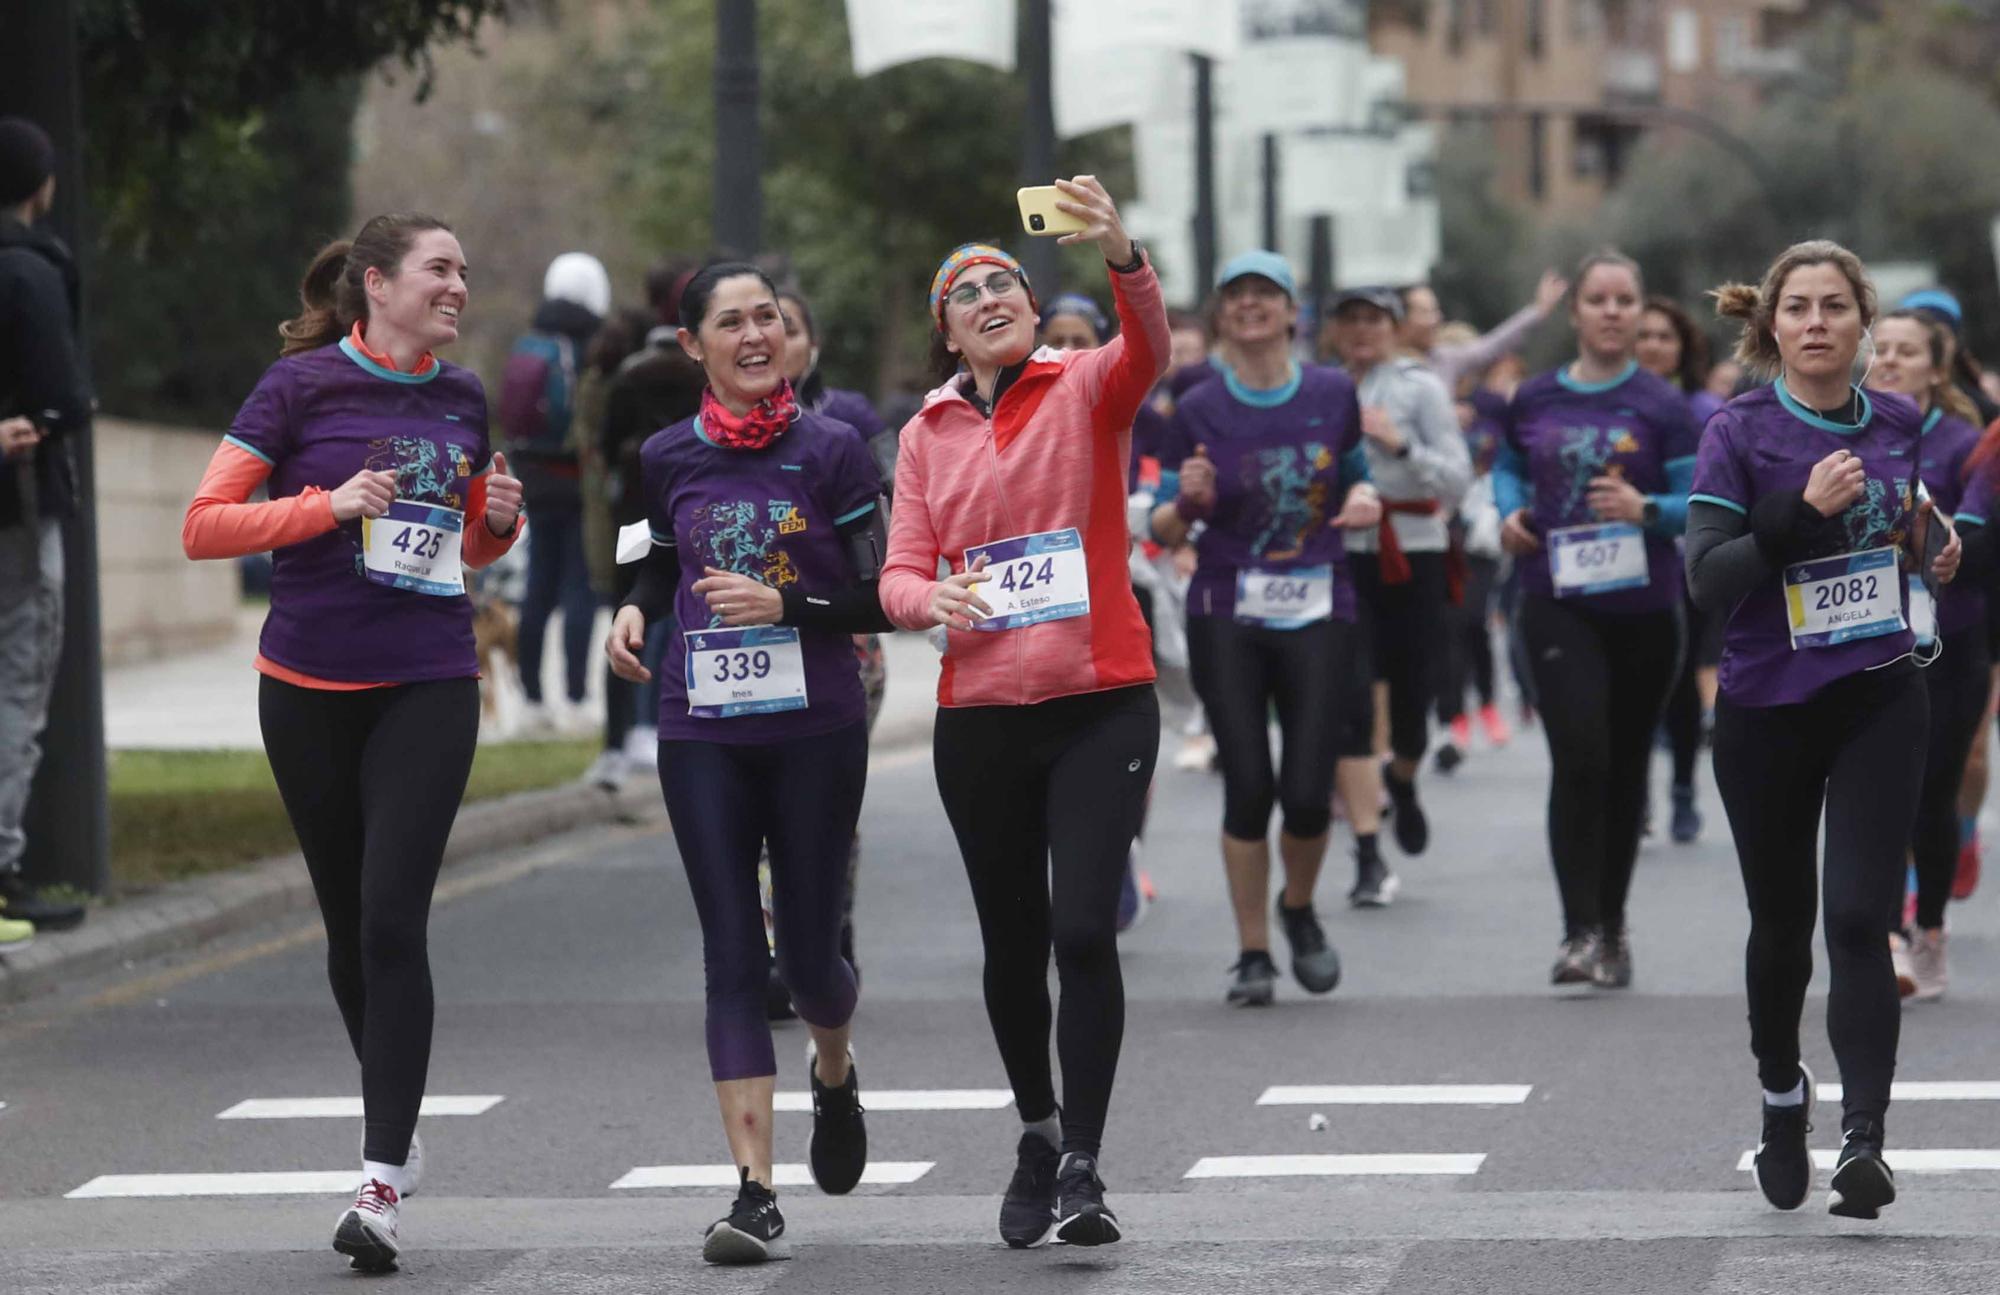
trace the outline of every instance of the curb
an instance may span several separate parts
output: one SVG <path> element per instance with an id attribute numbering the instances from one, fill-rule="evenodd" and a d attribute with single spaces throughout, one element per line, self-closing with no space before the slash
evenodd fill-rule
<path id="1" fill-rule="evenodd" d="M 40 936 L 31 947 L 0 959 L 0 1006 L 21 1002 L 71 982 L 136 960 L 194 948 L 225 935 L 293 914 L 316 912 L 316 902 L 302 856 L 296 852 L 167 886 L 125 902 L 96 908 L 77 931 Z M 457 817 L 443 858 L 446 869 L 582 827 L 639 820 L 660 807 L 651 778 L 635 779 L 617 794 L 581 782 L 464 806 Z"/>

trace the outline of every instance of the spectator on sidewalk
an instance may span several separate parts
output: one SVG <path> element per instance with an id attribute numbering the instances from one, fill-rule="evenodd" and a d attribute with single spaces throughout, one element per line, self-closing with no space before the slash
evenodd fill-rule
<path id="1" fill-rule="evenodd" d="M 607 272 L 595 256 L 571 251 L 553 259 L 545 275 L 543 299 L 528 331 L 516 342 L 503 373 L 499 413 L 506 451 L 524 483 L 533 527 L 527 537 L 528 583 L 520 611 L 519 662 L 526 709 L 522 730 L 537 733 L 574 724 L 572 716 L 554 717 L 543 701 L 542 664 L 547 625 L 555 610 L 562 610 L 565 683 L 571 713 L 584 704 L 596 599 L 591 587 L 584 543 L 580 466 L 570 435 L 577 386 L 587 345 L 611 310 L 611 291 Z"/>
<path id="2" fill-rule="evenodd" d="M 63 621 L 63 520 L 78 514 L 79 492 L 69 438 L 87 427 L 92 403 L 77 338 L 79 291 L 74 259 L 59 238 L 35 226 L 53 207 L 55 152 L 47 133 L 23 118 L 0 116 L 0 952 L 21 948 L 40 929 L 67 930 L 83 921 L 83 906 L 39 897 L 26 885 L 21 869 L 27 843 L 23 825 L 59 661 Z"/>

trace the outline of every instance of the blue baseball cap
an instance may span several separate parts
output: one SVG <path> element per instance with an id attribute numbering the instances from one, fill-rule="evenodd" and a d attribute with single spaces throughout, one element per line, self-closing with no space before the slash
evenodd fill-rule
<path id="1" fill-rule="evenodd" d="M 1953 293 L 1940 288 L 1932 288 L 1909 294 L 1899 304 L 1899 308 L 1925 311 L 1937 314 L 1947 321 L 1955 331 L 1963 325 L 1963 311 L 1960 303 Z"/>
<path id="2" fill-rule="evenodd" d="M 1219 291 L 1240 278 L 1252 276 L 1262 277 L 1276 284 L 1287 296 L 1296 302 L 1298 295 L 1294 273 L 1284 257 L 1272 251 L 1260 249 L 1242 253 L 1228 261 L 1219 272 L 1215 286 Z"/>

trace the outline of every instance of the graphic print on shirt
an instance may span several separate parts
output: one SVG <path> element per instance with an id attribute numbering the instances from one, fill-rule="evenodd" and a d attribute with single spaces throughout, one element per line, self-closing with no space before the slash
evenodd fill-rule
<path id="1" fill-rule="evenodd" d="M 1866 478 L 1864 493 L 1840 515 L 1846 535 L 1846 553 L 1902 544 L 1903 532 L 1898 526 L 1902 502 L 1910 495 L 1910 479 L 1905 477 L 1894 478 L 1894 496 L 1892 500 L 1889 483 L 1879 478 Z"/>
<path id="2" fill-rule="evenodd" d="M 780 534 L 803 533 L 809 524 L 800 509 L 789 500 L 771 500 L 762 505 L 748 499 L 709 504 L 698 511 L 690 534 L 697 552 L 707 553 L 707 564 L 756 579 L 777 590 L 797 582 L 800 577 L 788 551 L 777 544 Z M 720 615 L 711 614 L 711 628 L 722 624 Z"/>
<path id="3" fill-rule="evenodd" d="M 1266 521 L 1253 542 L 1252 551 L 1272 560 L 1286 560 L 1301 552 L 1310 534 L 1324 524 L 1327 498 L 1326 484 L 1313 478 L 1333 464 L 1332 450 L 1319 442 L 1307 442 L 1300 446 L 1277 446 L 1264 448 L 1249 456 L 1245 475 L 1251 477 L 1261 494 L 1261 502 Z M 1284 548 L 1273 548 L 1282 541 Z"/>
<path id="4" fill-rule="evenodd" d="M 1587 515 L 1586 503 L 1591 480 L 1604 475 L 1623 476 L 1622 467 L 1609 462 L 1614 455 L 1638 453 L 1639 442 L 1631 429 L 1623 427 L 1601 428 L 1594 426 L 1562 427 L 1563 440 L 1557 451 L 1558 461 L 1567 476 L 1564 484 L 1565 494 L 1560 505 L 1560 516 L 1571 517 Z"/>
<path id="5" fill-rule="evenodd" d="M 472 459 L 457 443 L 435 441 L 424 437 L 391 437 L 369 440 L 364 469 L 391 473 L 395 476 L 395 500 L 458 511 L 466 509 L 465 483 L 472 477 Z M 366 561 L 358 529 L 350 535 L 354 551 L 355 574 L 366 577 Z"/>

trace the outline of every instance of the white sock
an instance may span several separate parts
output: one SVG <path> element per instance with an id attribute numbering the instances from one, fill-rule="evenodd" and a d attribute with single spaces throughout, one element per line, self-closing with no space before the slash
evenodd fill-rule
<path id="1" fill-rule="evenodd" d="M 1060 1108 L 1040 1122 L 1024 1122 L 1024 1130 L 1039 1135 L 1052 1147 L 1060 1150 L 1062 1143 L 1062 1133 L 1060 1119 Z"/>
<path id="2" fill-rule="evenodd" d="M 1783 1108 L 1803 1105 L 1805 1100 L 1805 1084 L 1803 1074 L 1793 1089 L 1782 1093 L 1764 1089 L 1764 1101 L 1767 1106 Z"/>
<path id="3" fill-rule="evenodd" d="M 407 1174 L 405 1165 L 391 1165 L 386 1163 L 364 1160 L 363 1165 L 364 1178 L 377 1180 L 391 1187 L 397 1194 L 399 1199 L 406 1193 Z"/>

